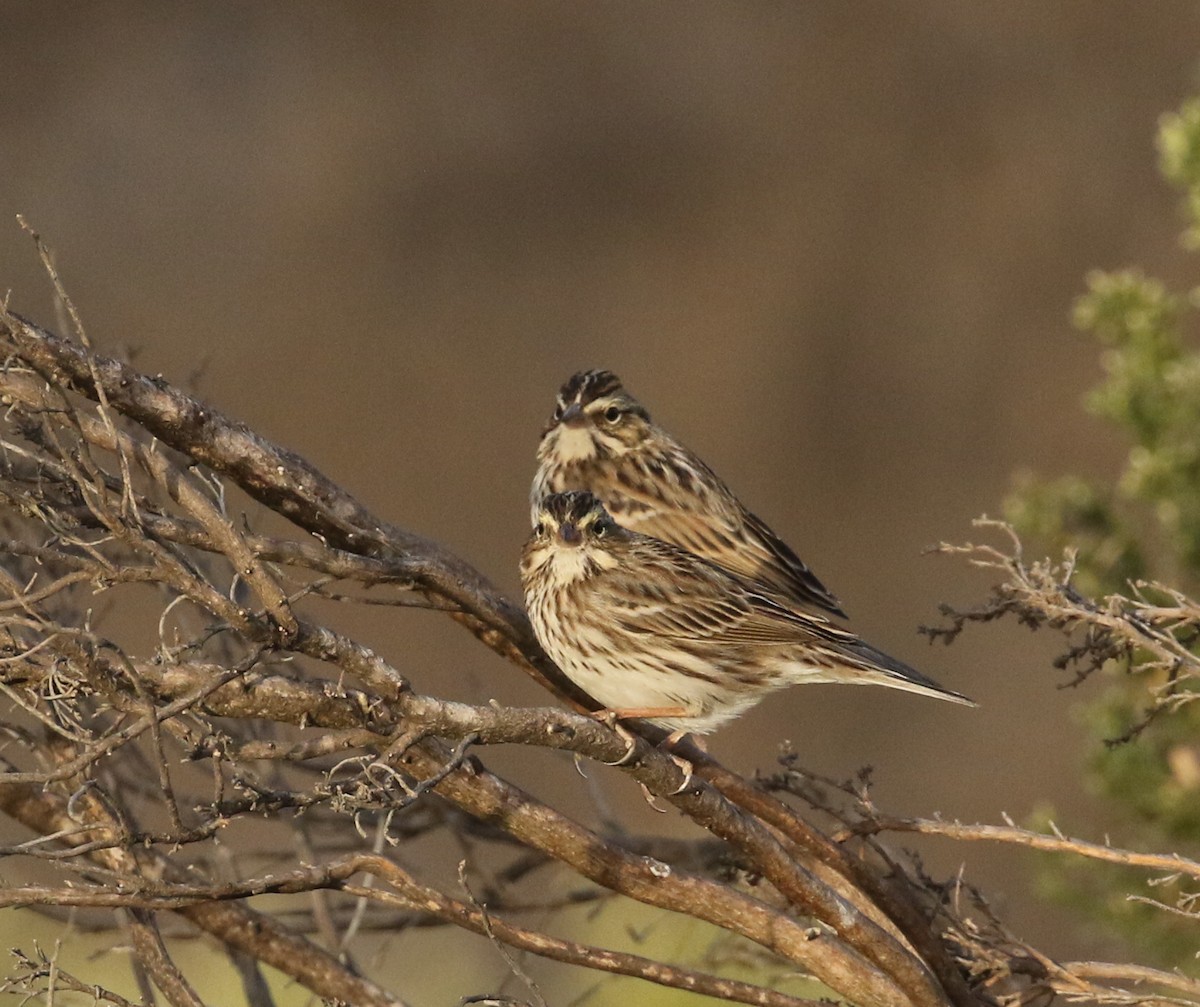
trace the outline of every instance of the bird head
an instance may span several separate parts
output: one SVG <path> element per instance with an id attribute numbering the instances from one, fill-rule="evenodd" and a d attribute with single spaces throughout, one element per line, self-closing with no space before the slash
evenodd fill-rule
<path id="1" fill-rule="evenodd" d="M 569 491 L 548 496 L 539 508 L 538 523 L 534 530 L 534 537 L 545 537 L 565 547 L 576 548 L 602 539 L 617 527 L 599 499 L 590 493 L 583 491 Z"/>
<path id="2" fill-rule="evenodd" d="M 549 563 L 561 578 L 570 580 L 612 568 L 618 561 L 613 552 L 630 534 L 613 521 L 597 497 L 585 491 L 570 491 L 547 496 L 539 505 L 533 533 L 526 545 L 522 561 L 522 571 L 526 574 Z"/>
<path id="3" fill-rule="evenodd" d="M 620 455 L 639 446 L 651 432 L 650 417 L 646 410 L 624 390 L 618 377 L 608 370 L 590 370 L 574 374 L 559 390 L 554 411 L 544 431 L 539 449 L 539 458 L 552 456 L 561 463 Z"/>

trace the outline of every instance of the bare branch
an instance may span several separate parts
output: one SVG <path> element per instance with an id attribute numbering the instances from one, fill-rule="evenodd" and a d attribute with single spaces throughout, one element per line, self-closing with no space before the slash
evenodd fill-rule
<path id="1" fill-rule="evenodd" d="M 1200 879 L 1200 862 L 1189 860 L 1177 854 L 1147 854 L 1060 835 L 1047 835 L 1013 826 L 971 825 L 934 819 L 872 817 L 855 824 L 852 828 L 833 837 L 841 842 L 850 835 L 866 835 L 886 831 L 909 832 L 943 836 L 959 840 L 995 841 L 1024 846 L 1045 851 L 1066 852 L 1089 858 L 1126 866 L 1146 868 L 1171 874 L 1183 874 Z"/>

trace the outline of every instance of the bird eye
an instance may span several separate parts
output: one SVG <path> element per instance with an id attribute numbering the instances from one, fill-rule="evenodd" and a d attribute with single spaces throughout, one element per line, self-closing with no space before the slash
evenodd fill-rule
<path id="1" fill-rule="evenodd" d="M 544 523 L 540 522 L 536 524 L 534 531 L 535 536 L 539 537 L 543 536 L 545 532 Z"/>
<path id="2" fill-rule="evenodd" d="M 607 526 L 605 523 L 599 523 L 594 526 L 594 533 L 597 538 L 602 538 L 606 534 Z"/>
<path id="3" fill-rule="evenodd" d="M 617 422 L 621 415 L 621 412 L 619 408 L 615 406 L 611 406 L 604 412 L 604 417 L 607 422 L 612 423 Z"/>
<path id="4" fill-rule="evenodd" d="M 554 421 L 558 421 L 561 420 L 564 411 L 561 403 L 557 404 L 553 414 Z"/>

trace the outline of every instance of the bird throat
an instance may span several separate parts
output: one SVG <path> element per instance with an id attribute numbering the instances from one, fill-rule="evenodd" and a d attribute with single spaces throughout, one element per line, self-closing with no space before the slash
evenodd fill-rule
<path id="1" fill-rule="evenodd" d="M 607 552 L 597 549 L 578 547 L 561 547 L 555 549 L 550 557 L 549 572 L 552 579 L 560 588 L 593 577 L 605 570 L 612 569 L 618 565 L 618 560 Z"/>
<path id="2" fill-rule="evenodd" d="M 590 460 L 596 457 L 599 452 L 597 443 L 590 430 L 584 427 L 570 427 L 564 425 L 558 429 L 553 455 L 561 465 Z"/>

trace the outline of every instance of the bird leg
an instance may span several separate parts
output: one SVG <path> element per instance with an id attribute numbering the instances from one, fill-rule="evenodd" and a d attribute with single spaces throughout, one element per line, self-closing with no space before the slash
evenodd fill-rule
<path id="1" fill-rule="evenodd" d="M 690 732 L 682 728 L 676 730 L 661 742 L 659 747 L 666 749 L 671 749 L 684 738 L 688 737 Z M 692 735 L 692 743 L 701 751 L 707 754 L 707 744 L 705 740 L 702 736 Z"/>
<path id="2" fill-rule="evenodd" d="M 695 712 L 688 708 L 680 706 L 667 706 L 663 707 L 607 708 L 590 713 L 589 715 L 611 726 L 615 720 L 634 719 L 645 719 L 649 720 L 670 719 L 695 716 Z"/>

